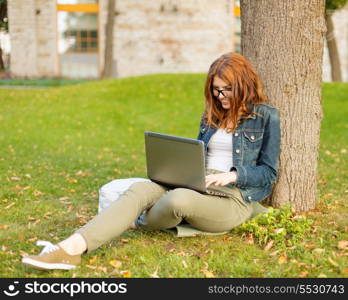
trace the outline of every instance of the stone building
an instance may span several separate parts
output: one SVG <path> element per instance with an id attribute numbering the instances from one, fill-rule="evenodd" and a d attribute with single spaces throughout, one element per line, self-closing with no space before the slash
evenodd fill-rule
<path id="1" fill-rule="evenodd" d="M 120 77 L 154 73 L 187 72 L 206 72 L 209 65 L 220 54 L 230 51 L 240 51 L 239 0 L 116 0 L 113 42 L 113 76 Z M 105 27 L 107 20 L 107 0 L 8 0 L 8 8 L 11 50 L 10 71 L 12 77 L 37 78 L 42 77 L 99 78 L 104 67 Z M 341 63 L 343 80 L 348 82 L 348 3 L 345 8 L 334 13 L 333 18 Z M 327 49 L 325 45 L 323 67 L 323 81 L 331 81 L 330 68 Z"/>
<path id="2" fill-rule="evenodd" d="M 233 32 L 233 16 L 232 1 L 224 0 L 117 0 L 115 10 L 113 45 L 113 75 L 119 77 L 153 73 L 174 72 L 206 72 L 213 59 L 225 52 L 233 50 L 232 36 Z M 11 55 L 10 72 L 13 77 L 99 77 L 104 66 L 105 26 L 107 19 L 107 0 L 8 0 L 8 11 L 11 46 Z"/>

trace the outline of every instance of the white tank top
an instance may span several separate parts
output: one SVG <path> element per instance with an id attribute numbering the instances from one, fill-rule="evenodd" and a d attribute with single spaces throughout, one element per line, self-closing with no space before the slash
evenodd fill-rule
<path id="1" fill-rule="evenodd" d="M 212 169 L 219 170 L 224 172 L 228 172 L 233 165 L 232 150 L 232 133 L 228 133 L 223 129 L 218 129 L 211 138 L 208 144 L 207 161 L 207 168 Z"/>

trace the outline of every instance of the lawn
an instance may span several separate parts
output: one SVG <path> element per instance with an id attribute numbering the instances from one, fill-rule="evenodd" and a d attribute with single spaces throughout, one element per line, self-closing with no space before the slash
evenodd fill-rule
<path id="1" fill-rule="evenodd" d="M 56 242 L 66 237 L 97 213 L 98 199 L 98 189 L 112 179 L 146 175 L 143 130 L 154 131 L 192 138 L 197 136 L 198 124 L 203 107 L 203 88 L 205 76 L 198 74 L 164 74 L 112 80 L 96 81 L 36 90 L 22 90 L 0 89 L 0 277 L 278 277 L 348 277 L 348 233 L 348 84 L 323 84 L 324 119 L 322 123 L 319 170 L 319 197 L 316 208 L 303 216 L 310 226 L 295 245 L 275 245 L 266 247 L 253 235 L 237 230 L 222 236 L 175 238 L 166 232 L 149 232 L 129 230 L 120 237 L 84 256 L 82 265 L 71 271 L 39 271 L 30 269 L 21 265 L 21 258 L 25 253 L 36 254 L 41 249 L 34 244 L 39 238 Z M 299 218 L 293 215 L 288 218 L 296 222 Z"/>
<path id="2" fill-rule="evenodd" d="M 43 78 L 39 79 L 1 79 L 0 82 L 0 87 L 3 86 L 11 86 L 18 87 L 16 86 L 27 87 L 37 87 L 41 88 L 45 87 L 60 86 L 76 84 L 77 84 L 89 81 L 88 80 L 82 79 L 76 79 L 56 78 Z"/>

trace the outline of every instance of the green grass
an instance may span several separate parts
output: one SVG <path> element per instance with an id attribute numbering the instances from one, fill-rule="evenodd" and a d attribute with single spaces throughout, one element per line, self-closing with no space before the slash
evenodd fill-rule
<path id="1" fill-rule="evenodd" d="M 143 131 L 148 130 L 192 138 L 196 137 L 200 117 L 203 107 L 203 88 L 205 75 L 181 74 L 164 74 L 112 80 L 97 81 L 41 90 L 0 90 L 0 277 L 11 277 L 203 277 L 207 276 L 226 277 L 348 277 L 347 250 L 338 248 L 338 241 L 348 240 L 347 208 L 348 188 L 348 84 L 323 84 L 324 119 L 322 123 L 319 172 L 319 197 L 316 209 L 306 214 L 313 222 L 311 229 L 295 247 L 274 247 L 267 252 L 255 241 L 235 231 L 222 236 L 176 238 L 165 232 L 147 232 L 131 230 L 89 254 L 83 256 L 83 264 L 74 271 L 56 271 L 48 272 L 32 270 L 21 265 L 21 256 L 25 253 L 38 253 L 39 249 L 35 244 L 36 239 L 58 241 L 66 237 L 97 213 L 98 189 L 112 179 L 146 175 Z"/>
<path id="2" fill-rule="evenodd" d="M 52 78 L 43 78 L 39 79 L 1 79 L 0 82 L 0 86 L 22 86 L 31 87 L 29 86 L 36 87 L 45 87 L 60 86 L 76 84 L 87 82 L 90 80 L 79 79 L 75 79 L 57 78 L 58 79 Z"/>

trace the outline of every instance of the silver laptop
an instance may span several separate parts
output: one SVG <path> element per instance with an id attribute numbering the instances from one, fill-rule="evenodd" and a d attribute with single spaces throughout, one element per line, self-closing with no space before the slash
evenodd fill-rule
<path id="1" fill-rule="evenodd" d="M 148 178 L 155 182 L 171 187 L 180 187 L 189 188 L 204 193 L 215 195 L 229 197 L 222 192 L 207 189 L 205 181 L 205 166 L 204 143 L 198 140 L 167 135 L 153 132 L 144 132 L 145 136 L 146 163 L 147 167 L 147 174 Z"/>

